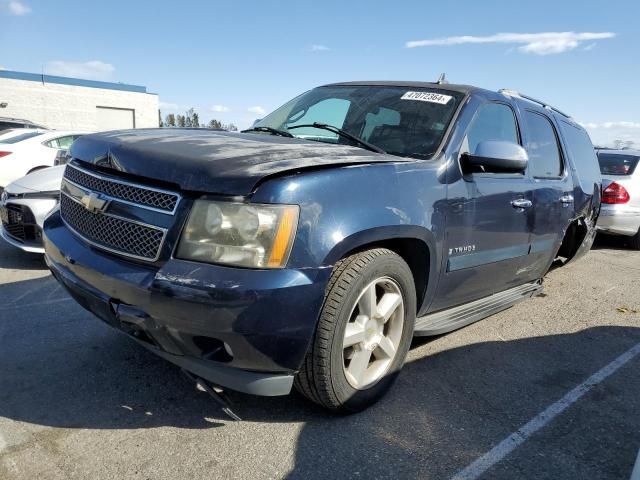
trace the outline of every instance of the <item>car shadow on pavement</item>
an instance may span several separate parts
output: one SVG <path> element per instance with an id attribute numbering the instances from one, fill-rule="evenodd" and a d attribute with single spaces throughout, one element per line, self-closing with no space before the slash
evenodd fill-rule
<path id="1" fill-rule="evenodd" d="M 629 237 L 623 236 L 613 235 L 609 235 L 598 233 L 592 246 L 592 250 L 600 250 L 604 249 L 613 250 L 622 250 L 633 251 L 630 246 L 628 242 Z"/>
<path id="2" fill-rule="evenodd" d="M 593 327 L 570 334 L 472 344 L 417 358 L 412 353 L 396 384 L 382 401 L 365 412 L 348 417 L 319 418 L 308 422 L 298 437 L 295 466 L 287 478 L 296 479 L 356 477 L 363 478 L 450 478 L 610 362 L 640 341 L 640 327 Z M 547 428 L 532 449 L 513 453 L 513 463 L 506 462 L 483 478 L 628 478 L 640 443 L 640 416 L 634 413 L 640 409 L 640 382 L 626 383 L 621 381 L 600 384 L 568 414 L 578 417 Z M 640 365 L 639 357 L 627 367 L 626 379 L 636 378 L 633 373 Z"/>
<path id="3" fill-rule="evenodd" d="M 169 426 L 192 429 L 209 428 L 223 425 L 228 420 L 215 402 L 181 374 L 179 368 L 155 356 L 130 339 L 106 325 L 74 302 L 52 276 L 0 284 L 0 417 L 49 427 L 99 429 L 130 429 Z M 318 408 L 306 410 L 306 402 L 295 396 L 257 401 L 257 397 L 234 394 L 240 401 L 241 408 L 248 407 L 256 418 L 272 418 L 302 421 L 324 415 Z"/>
<path id="4" fill-rule="evenodd" d="M 294 394 L 287 397 L 264 398 L 230 392 L 236 413 L 249 422 L 304 423 L 295 447 L 295 464 L 289 478 L 383 477 L 404 478 L 447 478 L 630 347 L 640 341 L 640 327 L 598 327 L 569 334 L 470 344 L 430 354 L 430 341 L 415 341 L 409 359 L 392 390 L 381 402 L 364 412 L 350 416 L 331 415 Z M 175 366 L 165 362 L 94 318 L 69 299 L 51 277 L 0 285 L 0 298 L 6 299 L 9 292 L 37 292 L 27 303 L 8 301 L 0 311 L 0 417 L 24 423 L 60 428 L 99 429 L 141 429 L 164 426 L 192 429 L 222 427 L 229 421 L 213 401 L 187 381 Z M 640 417 L 612 429 L 619 450 L 618 465 L 598 465 L 623 474 L 634 460 L 640 436 Z M 615 398 L 620 392 L 606 385 L 597 387 L 599 398 Z M 596 451 L 586 453 L 599 458 Z"/>
<path id="5" fill-rule="evenodd" d="M 47 268 L 43 254 L 31 253 L 25 252 L 7 244 L 0 238 L 0 269 L 34 270 L 46 270 Z"/>

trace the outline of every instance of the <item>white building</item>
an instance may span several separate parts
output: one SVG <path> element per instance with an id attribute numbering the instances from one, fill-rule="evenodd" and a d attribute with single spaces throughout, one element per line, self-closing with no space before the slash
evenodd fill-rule
<path id="1" fill-rule="evenodd" d="M 11 117 L 29 120 L 53 129 L 72 130 L 76 129 L 98 131 L 131 128 L 158 127 L 158 94 L 147 93 L 146 87 L 141 86 L 28 73 L 4 70 L 0 70 L 0 108 L 0 117 Z"/>

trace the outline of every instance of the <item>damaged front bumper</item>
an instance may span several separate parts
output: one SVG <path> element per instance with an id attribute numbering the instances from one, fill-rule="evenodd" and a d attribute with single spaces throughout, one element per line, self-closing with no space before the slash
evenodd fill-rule
<path id="1" fill-rule="evenodd" d="M 161 357 L 217 385 L 246 393 L 271 396 L 290 393 L 295 373 L 302 363 L 314 332 L 330 269 L 278 270 L 256 270 L 225 267 L 171 259 L 160 267 L 132 262 L 94 249 L 72 234 L 64 225 L 57 212 L 47 219 L 45 234 L 46 261 L 55 277 L 82 306 L 113 327 L 127 334 Z"/>

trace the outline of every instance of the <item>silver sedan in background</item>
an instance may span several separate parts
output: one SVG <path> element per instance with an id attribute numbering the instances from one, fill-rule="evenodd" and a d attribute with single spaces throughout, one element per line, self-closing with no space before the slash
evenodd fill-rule
<path id="1" fill-rule="evenodd" d="M 640 150 L 617 150 L 599 149 L 597 153 L 603 180 L 602 208 L 598 222 L 598 229 L 604 233 L 627 236 L 632 248 L 640 250 L 640 169 L 638 165 L 640 158 Z"/>
<path id="2" fill-rule="evenodd" d="M 58 204 L 60 187 L 65 165 L 61 165 L 36 171 L 17 180 L 7 186 L 0 197 L 0 217 L 1 221 L 0 236 L 9 243 L 27 252 L 38 253 L 44 253 L 42 238 L 42 227 L 45 216 Z"/>

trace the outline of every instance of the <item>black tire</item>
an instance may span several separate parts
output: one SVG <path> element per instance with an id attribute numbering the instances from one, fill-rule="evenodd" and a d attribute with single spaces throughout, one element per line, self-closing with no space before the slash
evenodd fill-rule
<path id="1" fill-rule="evenodd" d="M 351 255 L 336 264 L 326 290 L 325 299 L 314 338 L 301 368 L 296 377 L 294 384 L 296 389 L 307 398 L 327 409 L 342 413 L 351 413 L 363 410 L 376 402 L 384 395 L 394 382 L 403 364 L 412 339 L 416 309 L 416 292 L 413 278 L 410 268 L 402 258 L 388 249 L 378 248 Z M 379 277 L 387 277 L 393 280 L 400 289 L 404 303 L 404 322 L 398 348 L 389 368 L 384 376 L 366 389 L 356 389 L 351 386 L 344 373 L 343 340 L 346 325 L 360 294 L 364 288 Z"/>
<path id="2" fill-rule="evenodd" d="M 640 250 L 640 230 L 632 237 L 630 237 L 629 242 L 630 247 L 635 250 Z"/>

